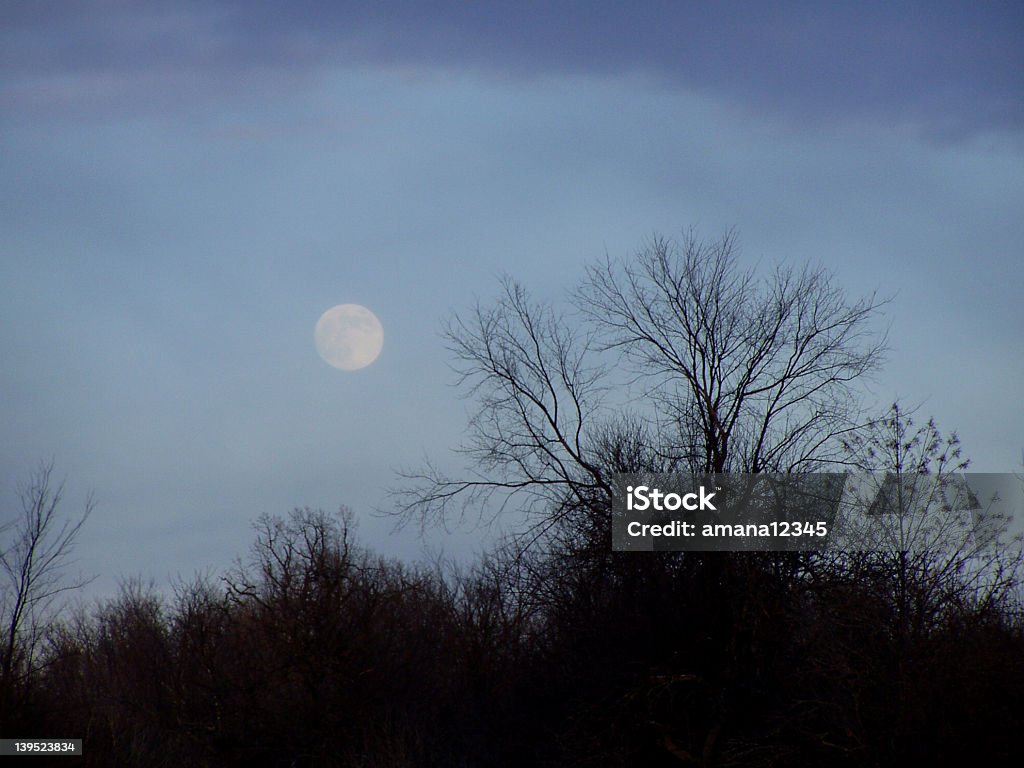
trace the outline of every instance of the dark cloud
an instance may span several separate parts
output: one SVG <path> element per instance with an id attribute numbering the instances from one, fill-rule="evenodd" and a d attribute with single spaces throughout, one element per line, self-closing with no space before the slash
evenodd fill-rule
<path id="1" fill-rule="evenodd" d="M 630 5 L 598 2 L 432 3 L 411 2 L 361 3 L 302 0 L 286 4 L 273 2 L 163 4 L 34 2 L 5 7 L 0 18 L 0 63 L 4 72 L 4 101 L 25 107 L 27 90 L 47 87 L 44 80 L 73 74 L 87 81 L 113 75 L 129 83 L 177 80 L 169 73 L 184 72 L 197 98 L 211 92 L 230 91 L 240 81 L 256 88 L 267 72 L 276 72 L 276 83 L 293 83 L 281 70 L 299 72 L 337 64 L 452 66 L 517 77 L 564 73 L 600 74 L 640 73 L 663 82 L 731 99 L 746 107 L 807 121 L 848 120 L 906 124 L 932 135 L 958 137 L 993 128 L 1019 128 L 1024 122 L 1024 5 L 1017 3 L 861 3 L 842 6 L 817 2 L 778 4 L 744 2 L 708 5 L 655 2 Z M 110 87 L 103 99 L 129 98 Z M 161 101 L 158 85 L 149 97 Z"/>

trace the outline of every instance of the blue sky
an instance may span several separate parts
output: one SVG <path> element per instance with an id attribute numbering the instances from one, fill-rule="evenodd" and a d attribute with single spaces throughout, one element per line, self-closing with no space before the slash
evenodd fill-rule
<path id="1" fill-rule="evenodd" d="M 130 573 L 157 580 L 225 566 L 248 546 L 252 518 L 304 505 L 355 509 L 363 541 L 387 553 L 416 556 L 420 542 L 370 515 L 394 480 L 393 470 L 430 456 L 443 464 L 462 435 L 468 404 L 458 399 L 439 328 L 448 313 L 497 293 L 496 275 L 507 271 L 542 296 L 557 298 L 594 258 L 630 255 L 653 233 L 676 234 L 692 225 L 709 237 L 735 226 L 750 262 L 821 262 L 853 296 L 876 289 L 895 297 L 885 313 L 893 352 L 872 390 L 882 404 L 899 395 L 960 433 L 977 470 L 1016 469 L 1024 439 L 1024 45 L 1024 8 L 1016 3 L 709 4 L 495 3 L 100 3 L 26 2 L 0 8 L 0 492 L 9 510 L 16 487 L 40 458 L 53 457 L 67 479 L 69 509 L 92 488 L 99 504 L 81 540 L 80 565 L 105 590 Z M 322 310 L 344 301 L 365 304 L 381 318 L 387 338 L 378 363 L 356 374 L 333 370 L 316 357 L 311 331 Z M 434 536 L 430 546 L 463 552 L 476 538 Z"/>

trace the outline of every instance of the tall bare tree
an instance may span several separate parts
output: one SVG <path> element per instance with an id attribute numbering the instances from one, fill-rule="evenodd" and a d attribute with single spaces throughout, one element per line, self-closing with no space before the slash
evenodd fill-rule
<path id="1" fill-rule="evenodd" d="M 52 461 L 40 464 L 20 493 L 20 508 L 11 515 L 0 530 L 6 538 L 0 554 L 0 623 L 3 635 L 0 645 L 0 706 L 6 707 L 36 671 L 37 655 L 43 622 L 47 612 L 61 595 L 83 585 L 85 581 L 64 578 L 77 537 L 94 506 L 92 498 L 87 498 L 83 510 L 76 515 L 65 516 L 59 511 L 65 483 L 54 481 Z"/>
<path id="2" fill-rule="evenodd" d="M 884 352 L 885 338 L 873 325 L 882 303 L 875 295 L 850 301 L 825 269 L 778 267 L 766 274 L 741 266 L 733 234 L 707 243 L 690 233 L 679 243 L 657 237 L 628 262 L 607 261 L 589 268 L 574 295 L 577 314 L 572 320 L 551 305 L 533 301 L 522 286 L 507 278 L 498 302 L 455 316 L 445 331 L 465 393 L 477 401 L 463 450 L 474 463 L 470 475 L 453 479 L 431 467 L 406 475 L 413 482 L 398 492 L 399 510 L 419 522 L 447 520 L 453 509 L 500 512 L 511 497 L 526 501 L 515 509 L 530 513 L 529 537 L 540 536 L 566 520 L 591 533 L 610 507 L 611 472 L 624 471 L 760 472 L 805 470 L 842 458 L 839 438 L 859 425 L 856 382 L 877 368 Z M 611 397 L 612 369 L 632 371 L 627 390 L 641 382 L 645 386 L 632 416 L 621 409 L 630 397 Z"/>
<path id="3" fill-rule="evenodd" d="M 858 424 L 855 382 L 878 368 L 886 343 L 872 322 L 882 303 L 875 294 L 851 302 L 835 284 L 832 275 L 820 267 L 779 266 L 764 275 L 741 265 L 733 233 L 714 241 L 702 241 L 691 230 L 680 243 L 655 237 L 631 262 L 606 261 L 590 268 L 576 299 L 581 308 L 602 334 L 607 347 L 622 351 L 671 431 L 664 434 L 695 473 L 802 471 L 841 457 L 837 438 Z"/>

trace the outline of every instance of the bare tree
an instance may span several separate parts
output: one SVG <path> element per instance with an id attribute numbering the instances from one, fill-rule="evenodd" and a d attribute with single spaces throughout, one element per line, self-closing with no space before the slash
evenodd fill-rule
<path id="1" fill-rule="evenodd" d="M 65 485 L 53 479 L 53 461 L 40 463 L 20 493 L 20 507 L 1 529 L 7 540 L 0 554 L 0 619 L 3 635 L 0 651 L 0 688 L 4 705 L 9 704 L 13 695 L 24 686 L 37 669 L 37 656 L 43 623 L 49 610 L 60 596 L 83 585 L 86 581 L 65 579 L 65 574 L 78 534 L 95 506 L 90 496 L 80 514 L 65 517 L 59 510 Z"/>
<path id="2" fill-rule="evenodd" d="M 464 391 L 477 402 L 463 450 L 473 468 L 463 477 L 451 477 L 431 466 L 405 474 L 406 485 L 396 492 L 399 513 L 422 524 L 449 521 L 453 512 L 498 516 L 513 498 L 527 521 L 524 543 L 528 545 L 555 530 L 591 538 L 607 527 L 612 473 L 626 471 L 802 471 L 842 457 L 838 438 L 859 425 L 855 382 L 876 369 L 884 352 L 884 336 L 871 327 L 881 303 L 874 295 L 850 302 L 824 269 L 779 267 L 765 276 L 740 266 L 732 234 L 706 244 L 690 233 L 681 245 L 658 238 L 626 264 L 607 261 L 589 269 L 574 296 L 578 316 L 569 318 L 549 304 L 533 301 L 522 286 L 507 278 L 498 302 L 454 317 L 445 332 Z M 638 381 L 646 386 L 633 414 L 622 408 Z M 632 378 L 622 384 L 621 370 L 632 370 Z M 615 366 L 615 351 L 622 353 L 624 365 Z"/>
<path id="3" fill-rule="evenodd" d="M 528 536 L 541 537 L 561 518 L 557 510 L 590 509 L 596 502 L 610 500 L 610 482 L 598 461 L 593 440 L 601 407 L 603 368 L 591 355 L 591 341 L 584 330 L 573 328 L 552 306 L 532 301 L 525 288 L 506 277 L 500 299 L 491 308 L 477 304 L 467 316 L 456 315 L 444 330 L 461 384 L 479 403 L 461 450 L 476 467 L 469 477 L 452 479 L 428 464 L 424 470 L 404 473 L 413 486 L 398 490 L 399 507 L 408 520 L 418 517 L 421 523 L 445 521 L 454 503 L 483 515 L 489 504 L 494 515 L 504 510 L 511 497 L 526 498 L 521 511 L 542 513 L 532 520 Z"/>
<path id="4" fill-rule="evenodd" d="M 850 302 L 823 268 L 779 266 L 765 276 L 741 266 L 732 232 L 713 242 L 701 241 L 690 231 L 681 243 L 655 237 L 630 263 L 608 261 L 590 268 L 577 297 L 579 306 L 602 333 L 607 347 L 620 350 L 657 406 L 666 445 L 675 442 L 679 456 L 695 473 L 801 471 L 841 458 L 837 438 L 858 425 L 855 383 L 878 367 L 885 349 L 885 338 L 871 324 L 882 304 L 875 294 Z"/>
<path id="5" fill-rule="evenodd" d="M 971 462 L 963 456 L 958 434 L 943 435 L 933 418 L 921 426 L 916 425 L 913 414 L 895 402 L 885 416 L 874 421 L 868 427 L 845 442 L 851 466 L 863 471 L 848 482 L 850 512 L 860 512 L 845 519 L 853 548 L 900 552 L 961 548 L 972 538 L 971 513 L 980 504 L 960 478 Z"/>
<path id="6" fill-rule="evenodd" d="M 971 461 L 964 457 L 957 432 L 943 433 L 932 418 L 920 426 L 903 406 L 894 402 L 887 414 L 845 442 L 851 465 L 862 471 L 847 479 L 847 490 L 833 539 L 846 550 L 870 553 L 869 562 L 892 577 L 896 610 L 901 620 L 926 608 L 929 612 L 999 603 L 1018 587 L 1022 561 L 1020 542 L 1003 540 L 1010 519 L 998 509 L 998 496 L 989 499 L 973 492 L 964 475 Z"/>

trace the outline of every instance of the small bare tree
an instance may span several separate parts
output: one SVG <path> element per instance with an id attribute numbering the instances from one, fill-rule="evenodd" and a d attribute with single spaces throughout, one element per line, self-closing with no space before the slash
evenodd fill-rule
<path id="1" fill-rule="evenodd" d="M 873 567 L 891 576 L 897 614 L 906 624 L 911 614 L 926 624 L 939 610 L 1002 603 L 1019 585 L 1022 560 L 1020 541 L 1005 541 L 1003 535 L 1010 520 L 997 510 L 997 498 L 981 498 L 970 488 L 964 475 L 971 461 L 964 457 L 957 432 L 943 433 L 933 419 L 917 425 L 912 412 L 895 402 L 886 414 L 844 443 L 852 466 L 862 471 L 850 476 L 834 535 L 835 544 L 845 550 L 866 553 Z"/>
<path id="2" fill-rule="evenodd" d="M 87 498 L 83 510 L 75 516 L 63 516 L 59 509 L 65 485 L 53 479 L 53 461 L 40 463 L 20 493 L 20 507 L 0 529 L 7 539 L 0 554 L 0 625 L 4 634 L 0 643 L 0 693 L 5 708 L 13 703 L 13 697 L 26 686 L 37 669 L 39 643 L 47 614 L 61 595 L 85 585 L 85 580 L 66 579 L 65 574 L 78 534 L 95 506 L 92 497 Z"/>

